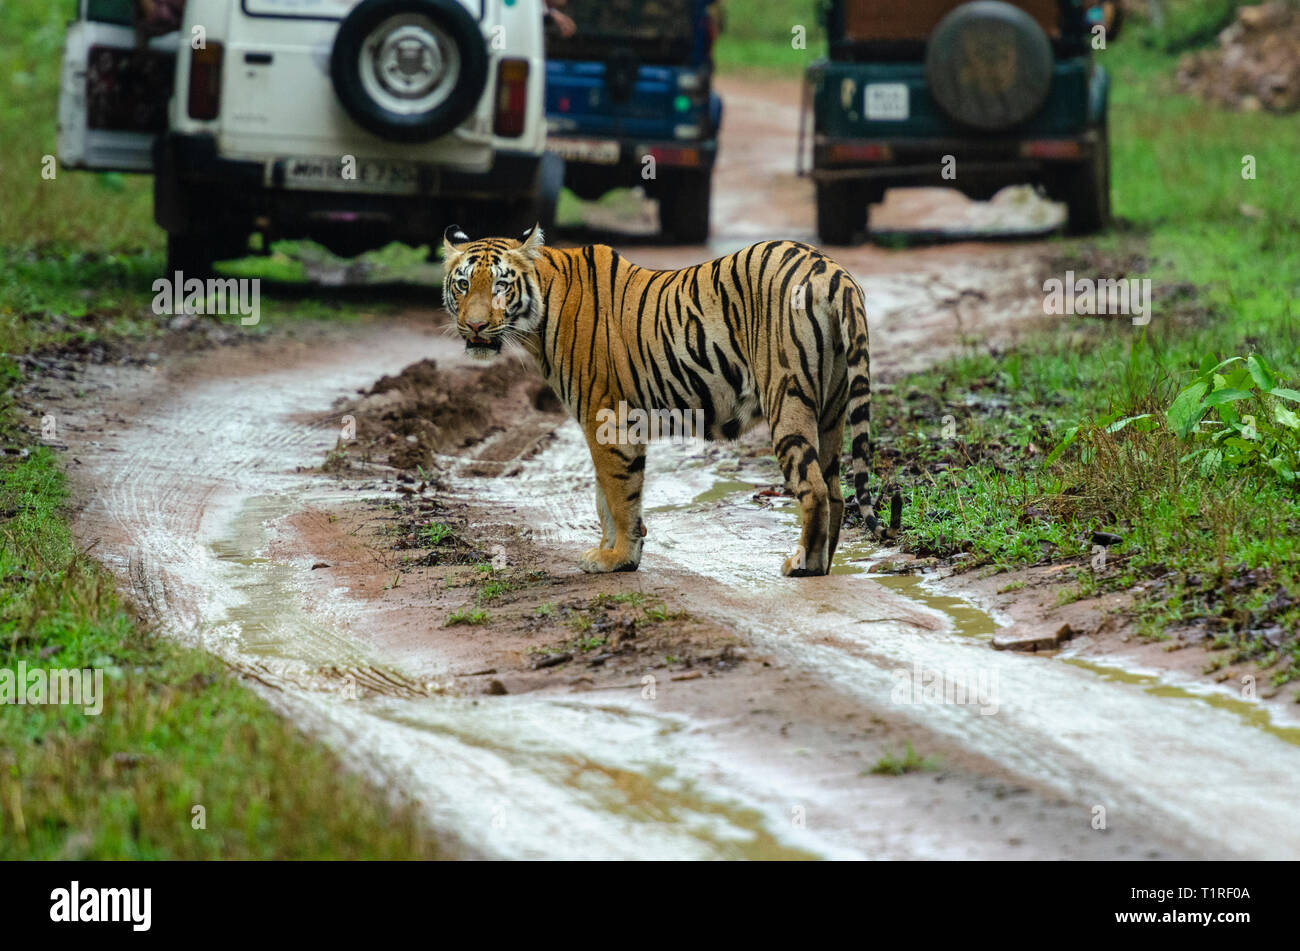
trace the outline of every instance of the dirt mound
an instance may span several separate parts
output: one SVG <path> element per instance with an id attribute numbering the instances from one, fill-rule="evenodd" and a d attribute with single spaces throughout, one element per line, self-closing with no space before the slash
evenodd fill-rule
<path id="1" fill-rule="evenodd" d="M 480 366 L 440 368 L 434 360 L 424 359 L 405 368 L 399 375 L 382 377 L 358 399 L 344 402 L 336 412 L 355 419 L 355 437 L 331 457 L 336 466 L 350 461 L 379 462 L 402 470 L 434 470 L 434 454 L 457 452 L 506 430 L 519 427 L 522 417 L 542 415 L 554 418 L 562 411 L 552 392 L 533 370 L 508 357 Z"/>
<path id="2" fill-rule="evenodd" d="M 1234 22 L 1220 34 L 1217 48 L 1186 54 L 1179 63 L 1178 78 L 1180 88 L 1216 103 L 1242 111 L 1266 110 L 1277 113 L 1289 113 L 1300 110 L 1300 9 L 1285 2 L 1271 2 L 1260 5 L 1241 7 Z"/>

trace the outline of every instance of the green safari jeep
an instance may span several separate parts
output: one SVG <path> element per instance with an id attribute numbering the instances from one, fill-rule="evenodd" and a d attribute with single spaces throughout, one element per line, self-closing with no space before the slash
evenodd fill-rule
<path id="1" fill-rule="evenodd" d="M 1025 183 L 1041 186 L 1050 198 L 1067 204 L 1071 233 L 1089 233 L 1105 228 L 1111 215 L 1107 119 L 1109 78 L 1092 55 L 1116 34 L 1118 24 L 1106 20 L 1113 7 L 1089 0 L 975 0 L 910 0 L 905 4 L 876 0 L 826 0 L 825 13 L 830 56 L 809 68 L 806 106 L 812 109 L 812 174 L 816 187 L 818 232 L 823 244 L 849 244 L 866 226 L 868 205 L 882 200 L 886 188 L 924 185 L 951 186 L 980 201 L 1007 185 Z"/>

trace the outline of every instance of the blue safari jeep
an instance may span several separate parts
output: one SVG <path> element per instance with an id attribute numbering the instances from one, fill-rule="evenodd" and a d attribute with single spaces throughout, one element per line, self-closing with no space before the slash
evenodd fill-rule
<path id="1" fill-rule="evenodd" d="M 721 99 L 712 91 L 712 46 L 718 30 L 712 0 L 569 0 L 561 9 L 577 28 L 567 37 L 552 29 L 547 38 L 546 110 L 548 122 L 548 152 L 564 161 L 563 182 L 581 198 L 592 200 L 614 188 L 643 186 L 648 196 L 658 200 L 662 232 L 684 243 L 702 243 L 708 238 L 711 183 L 722 111 Z"/>
<path id="2" fill-rule="evenodd" d="M 986 199 L 1008 184 L 1028 183 L 1043 187 L 1049 197 L 1068 204 L 1070 231 L 1083 234 L 1105 228 L 1110 216 L 1107 73 L 1093 61 L 1094 51 L 1116 35 L 1118 24 L 1107 19 L 1115 7 L 1090 0 L 975 0 L 910 0 L 905 4 L 879 0 L 829 0 L 825 3 L 829 58 L 809 67 L 813 118 L 812 175 L 816 184 L 818 232 L 823 243 L 847 244 L 866 228 L 868 204 L 882 200 L 885 188 L 915 185 L 950 186 L 975 199 Z"/>

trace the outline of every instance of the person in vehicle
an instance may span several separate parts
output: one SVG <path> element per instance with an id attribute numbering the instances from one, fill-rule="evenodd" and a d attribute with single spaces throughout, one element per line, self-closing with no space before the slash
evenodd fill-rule
<path id="1" fill-rule="evenodd" d="M 544 0 L 544 19 L 550 20 L 561 35 L 566 38 L 571 37 L 576 34 L 577 28 L 573 19 L 559 9 L 565 4 L 568 0 Z"/>
<path id="2" fill-rule="evenodd" d="M 138 35 L 144 39 L 162 35 L 179 30 L 183 21 L 186 0 L 135 0 L 135 27 Z"/>

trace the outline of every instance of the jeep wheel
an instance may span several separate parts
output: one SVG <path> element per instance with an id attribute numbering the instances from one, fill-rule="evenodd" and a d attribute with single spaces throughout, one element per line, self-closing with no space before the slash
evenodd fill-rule
<path id="1" fill-rule="evenodd" d="M 704 244 L 709 238 L 712 169 L 673 172 L 667 176 L 658 197 L 661 231 L 683 244 Z"/>
<path id="2" fill-rule="evenodd" d="M 362 0 L 342 21 L 335 40 L 330 63 L 332 81 L 339 100 L 354 121 L 377 136 L 397 142 L 428 142 L 454 129 L 473 112 L 486 85 L 488 62 L 486 45 L 473 18 L 457 0 Z"/>
<path id="3" fill-rule="evenodd" d="M 979 0 L 957 6 L 940 21 L 927 42 L 925 69 L 927 86 L 936 103 L 955 121 L 983 131 L 1006 130 L 1030 118 L 1040 110 L 1050 91 L 1055 60 L 1050 40 L 1033 16 L 1018 7 L 1000 0 Z"/>
<path id="4" fill-rule="evenodd" d="M 866 220 L 866 207 L 857 201 L 857 190 L 850 182 L 817 182 L 816 190 L 817 227 L 820 243 L 830 245 L 847 245 L 852 243 L 858 231 Z"/>
<path id="5" fill-rule="evenodd" d="M 191 235 L 167 234 L 167 257 L 166 274 L 169 279 L 177 272 L 181 272 L 185 279 L 196 278 L 202 280 L 211 276 L 214 272 L 215 250 L 212 244 L 200 236 Z"/>
<path id="6" fill-rule="evenodd" d="M 1110 223 L 1111 212 L 1110 189 L 1110 161 L 1107 132 L 1103 131 L 1098 146 L 1091 159 L 1069 170 L 1062 178 L 1059 196 L 1068 206 L 1067 232 L 1074 235 L 1092 234 L 1105 229 Z"/>
<path id="7" fill-rule="evenodd" d="M 176 271 L 181 271 L 185 279 L 194 278 L 205 280 L 215 274 L 214 262 L 242 257 L 248 253 L 248 235 L 224 230 L 214 234 L 190 234 L 168 233 L 166 277 L 171 280 Z"/>

